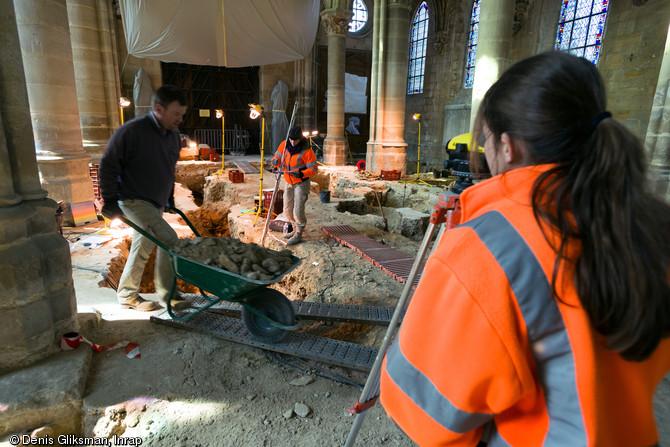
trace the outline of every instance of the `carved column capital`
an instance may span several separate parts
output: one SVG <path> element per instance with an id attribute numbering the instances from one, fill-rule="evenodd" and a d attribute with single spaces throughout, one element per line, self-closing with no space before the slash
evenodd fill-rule
<path id="1" fill-rule="evenodd" d="M 334 10 L 325 10 L 320 13 L 321 20 L 323 25 L 326 30 L 328 35 L 346 35 L 352 16 L 352 10 L 340 10 L 336 9 Z"/>
<path id="2" fill-rule="evenodd" d="M 435 38 L 434 47 L 436 51 L 438 54 L 442 54 L 443 51 L 448 40 L 448 34 L 447 30 L 440 30 L 442 31 L 437 31 L 435 34 Z"/>
<path id="3" fill-rule="evenodd" d="M 514 16 L 513 31 L 513 35 L 516 35 L 520 30 L 525 20 L 529 4 L 529 0 L 516 0 Z"/>
<path id="4" fill-rule="evenodd" d="M 404 7 L 408 9 L 408 10 L 411 9 L 411 3 L 413 3 L 409 0 L 388 0 L 388 6 L 391 7 Z"/>

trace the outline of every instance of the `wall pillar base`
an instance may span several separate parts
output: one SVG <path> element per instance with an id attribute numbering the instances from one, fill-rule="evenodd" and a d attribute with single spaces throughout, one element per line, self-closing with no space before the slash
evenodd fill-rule
<path id="1" fill-rule="evenodd" d="M 65 158 L 50 160 L 38 160 L 38 164 L 42 186 L 48 193 L 48 197 L 56 201 L 62 200 L 69 204 L 91 201 L 95 200 L 92 180 L 89 173 L 89 166 L 90 156 L 85 157 Z"/>
<path id="2" fill-rule="evenodd" d="M 344 138 L 337 138 L 329 139 L 327 136 L 324 142 L 324 155 L 323 159 L 325 165 L 346 165 L 347 154 L 346 141 Z"/>
<path id="3" fill-rule="evenodd" d="M 75 294 L 73 285 L 70 253 L 67 241 L 56 231 L 55 214 L 56 203 L 48 199 L 23 202 L 19 205 L 0 208 L 0 269 L 2 273 L 3 297 L 0 303 L 0 338 L 3 342 L 3 348 L 0 352 L 0 365 L 4 368 L 15 368 L 29 364 L 59 351 L 58 342 L 63 333 L 78 329 Z"/>
<path id="4" fill-rule="evenodd" d="M 377 143 L 368 143 L 368 149 L 366 159 L 366 170 L 378 174 L 382 171 L 396 170 L 401 172 L 401 176 L 406 175 L 406 163 L 407 159 L 406 150 L 406 145 L 394 146 L 387 146 Z"/>

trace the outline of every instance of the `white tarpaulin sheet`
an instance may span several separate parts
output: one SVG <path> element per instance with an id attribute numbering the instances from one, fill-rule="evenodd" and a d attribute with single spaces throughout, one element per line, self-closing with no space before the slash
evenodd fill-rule
<path id="1" fill-rule="evenodd" d="M 141 58 L 158 59 L 162 61 L 214 66 L 237 67 L 272 64 L 302 59 L 308 56 L 315 40 L 319 18 L 320 0 L 120 0 L 119 4 L 129 54 Z"/>
<path id="2" fill-rule="evenodd" d="M 349 73 L 345 73 L 345 113 L 354 113 L 363 114 L 367 113 L 367 98 L 366 94 L 367 88 L 367 77 L 363 77 L 355 75 Z"/>

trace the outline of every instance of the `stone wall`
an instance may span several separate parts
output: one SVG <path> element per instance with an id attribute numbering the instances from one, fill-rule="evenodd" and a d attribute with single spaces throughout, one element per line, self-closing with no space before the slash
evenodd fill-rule
<path id="1" fill-rule="evenodd" d="M 599 69 L 605 80 L 608 96 L 608 108 L 616 119 L 620 120 L 643 141 L 647 131 L 652 104 L 664 51 L 666 37 L 670 20 L 670 2 L 662 0 L 649 0 L 638 6 L 634 6 L 632 1 L 610 2 L 610 10 L 605 31 L 602 53 Z"/>
<path id="2" fill-rule="evenodd" d="M 416 166 L 418 125 L 411 119 L 414 113 L 422 113 L 421 154 L 422 170 L 429 171 L 431 166 L 440 166 L 445 157 L 444 146 L 451 137 L 470 131 L 468 121 L 472 90 L 463 88 L 465 60 L 472 2 L 460 0 L 428 1 L 430 13 L 426 71 L 423 94 L 408 95 L 405 119 L 405 139 L 407 143 L 408 172 L 414 172 Z M 641 139 L 645 138 L 670 20 L 670 2 L 662 0 L 647 0 L 636 6 L 630 1 L 610 3 L 599 67 L 605 80 L 609 101 L 609 110 Z M 561 2 L 556 0 L 540 0 L 531 2 L 517 0 L 514 30 L 510 51 L 511 63 L 541 52 L 553 50 Z M 420 1 L 414 0 L 412 18 Z"/>
<path id="3" fill-rule="evenodd" d="M 463 88 L 470 17 L 472 4 L 468 1 L 445 0 L 428 2 L 430 17 L 426 58 L 426 68 L 423 93 L 407 96 L 405 139 L 407 143 L 408 172 L 413 173 L 416 169 L 418 142 L 418 126 L 412 117 L 414 113 L 421 113 L 422 118 L 421 137 L 421 172 L 429 172 L 434 168 L 441 168 L 446 155 L 444 149 L 450 139 L 469 130 L 471 90 Z M 414 1 L 411 20 L 413 19 L 420 1 Z"/>
<path id="4" fill-rule="evenodd" d="M 470 131 L 470 123 L 472 90 L 463 88 L 470 17 L 472 5 L 471 0 L 427 0 L 430 16 L 424 90 L 421 94 L 407 95 L 405 115 L 405 141 L 407 145 L 407 162 L 408 174 L 416 170 L 418 146 L 418 125 L 412 118 L 413 113 L 421 113 L 421 171 L 428 172 L 433 168 L 440 168 L 446 156 L 444 148 L 451 137 Z M 662 0 L 648 0 L 640 2 L 625 1 L 610 3 L 599 67 L 605 81 L 608 94 L 610 111 L 644 141 L 646 134 L 670 17 L 670 2 Z M 544 51 L 553 51 L 561 2 L 557 0 L 517 0 L 510 56 L 512 63 Z M 293 103 L 294 63 L 263 66 L 261 70 L 261 102 L 267 107 L 271 106 L 270 93 L 279 78 L 289 85 L 289 105 Z M 346 49 L 372 51 L 372 29 L 371 22 L 362 34 L 346 36 Z M 327 35 L 320 25 L 314 49 L 327 44 Z M 369 22 L 374 18 L 373 1 L 367 0 Z M 413 0 L 411 18 L 422 0 Z M 318 60 L 316 64 L 326 64 L 327 60 Z"/>

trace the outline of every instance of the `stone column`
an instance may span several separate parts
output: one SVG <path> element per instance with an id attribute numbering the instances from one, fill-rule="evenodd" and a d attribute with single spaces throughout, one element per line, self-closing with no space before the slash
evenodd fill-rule
<path id="1" fill-rule="evenodd" d="M 80 122 L 84 149 L 91 156 L 94 163 L 99 163 L 113 129 L 110 125 L 108 104 L 114 104 L 114 115 L 118 115 L 116 104 L 119 98 L 107 96 L 111 89 L 106 88 L 105 69 L 102 52 L 106 49 L 102 46 L 100 25 L 107 25 L 107 32 L 109 32 L 108 20 L 105 24 L 106 10 L 98 13 L 98 8 L 107 6 L 97 0 L 67 0 L 67 13 L 72 43 L 72 48 Z"/>
<path id="2" fill-rule="evenodd" d="M 380 123 L 383 122 L 383 81 L 384 73 L 382 69 L 383 53 L 384 46 L 382 40 L 385 33 L 385 22 L 386 0 L 375 0 L 374 5 L 373 23 L 372 50 L 371 82 L 370 87 L 370 113 L 369 134 L 370 138 L 367 143 L 366 162 L 366 171 L 375 172 L 374 166 L 377 149 L 377 143 L 378 137 L 381 141 L 381 135 L 378 135 L 378 129 L 381 133 L 381 127 Z"/>
<path id="3" fill-rule="evenodd" d="M 383 128 L 377 130 L 378 143 L 374 163 L 374 172 L 381 172 L 381 170 L 394 170 L 405 171 L 406 155 L 406 148 L 407 144 L 404 139 L 404 131 L 405 109 L 407 85 L 410 17 L 411 9 L 410 0 L 388 0 L 387 5 L 386 36 L 387 48 L 382 67 L 384 75 Z"/>
<path id="4" fill-rule="evenodd" d="M 103 87 L 105 91 L 106 107 L 108 121 L 108 125 L 112 133 L 120 124 L 120 113 L 118 100 L 122 96 L 121 91 L 120 70 L 118 64 L 118 56 L 116 42 L 116 24 L 114 11 L 110 0 L 97 0 L 98 28 L 103 70 Z"/>
<path id="5" fill-rule="evenodd" d="M 328 36 L 328 86 L 327 109 L 327 134 L 324 144 L 324 164 L 329 165 L 346 165 L 346 141 L 344 135 L 344 105 L 345 83 L 345 45 L 348 26 L 352 16 L 350 1 L 332 0 L 326 2 L 326 8 L 338 6 L 343 9 L 326 9 L 321 12 L 321 19 Z"/>
<path id="6" fill-rule="evenodd" d="M 0 185 L 0 344 L 4 347 L 0 352 L 0 371 L 23 366 L 59 351 L 58 341 L 64 332 L 77 330 L 76 305 L 68 243 L 57 231 L 54 217 L 57 205 L 54 201 L 46 198 L 47 193 L 40 186 L 21 51 L 12 0 L 0 0 L 0 95 L 3 99 L 0 103 Z"/>
<path id="7" fill-rule="evenodd" d="M 69 27 L 65 0 L 52 0 L 48 2 L 37 0 L 15 0 L 14 5 L 28 94 L 38 166 L 43 188 L 47 190 L 50 198 L 72 204 L 93 201 L 94 197 L 92 181 L 88 169 L 88 163 L 91 158 L 83 149 Z M 71 220 L 71 216 L 66 216 L 66 220 Z"/>
<path id="8" fill-rule="evenodd" d="M 650 174 L 653 191 L 670 203 L 670 28 L 667 35 L 666 43 L 651 112 L 645 143 L 650 165 Z"/>
<path id="9" fill-rule="evenodd" d="M 300 125 L 303 129 L 308 130 L 316 129 L 315 101 L 314 94 L 315 90 L 314 85 L 314 51 L 312 50 L 307 58 L 295 62 L 294 71 L 294 90 L 299 103 L 296 120 L 296 125 Z M 287 115 L 291 112 L 287 110 Z"/>
<path id="10" fill-rule="evenodd" d="M 515 0 L 480 0 L 480 17 L 475 75 L 473 84 L 470 129 L 473 126 L 480 102 L 488 89 L 494 83 L 510 64 L 509 49 L 513 31 L 515 6 Z"/>

